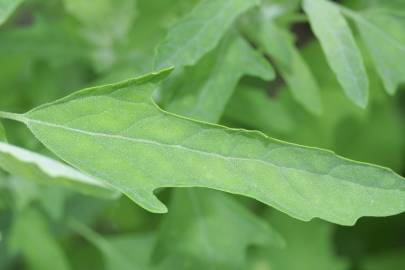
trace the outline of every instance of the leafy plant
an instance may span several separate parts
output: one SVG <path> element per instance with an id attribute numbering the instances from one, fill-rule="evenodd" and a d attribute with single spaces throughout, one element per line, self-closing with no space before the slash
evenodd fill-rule
<path id="1" fill-rule="evenodd" d="M 352 269 L 402 269 L 405 244 L 388 237 L 373 241 L 375 226 L 383 233 L 391 232 L 397 240 L 404 237 L 403 225 L 405 208 L 404 152 L 405 148 L 405 103 L 402 85 L 405 79 L 405 1 L 351 0 L 336 2 L 325 0 L 159 0 L 96 0 L 14 1 L 0 0 L 0 119 L 0 269 Z"/>

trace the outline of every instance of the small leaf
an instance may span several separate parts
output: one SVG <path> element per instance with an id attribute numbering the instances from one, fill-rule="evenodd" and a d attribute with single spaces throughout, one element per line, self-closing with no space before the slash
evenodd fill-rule
<path id="1" fill-rule="evenodd" d="M 369 84 L 362 56 L 358 48 L 349 26 L 337 7 L 332 3 L 325 0 L 303 0 L 303 7 L 309 18 L 312 29 L 319 40 L 330 66 L 335 73 L 346 94 L 354 103 L 363 108 L 367 107 L 368 98 Z"/>
<path id="2" fill-rule="evenodd" d="M 322 106 L 319 87 L 309 68 L 297 49 L 295 47 L 289 35 L 290 34 L 270 21 L 269 22 L 265 22 L 259 34 L 261 43 L 268 54 L 275 58 L 276 65 L 287 84 L 291 90 L 295 99 L 304 106 L 307 110 L 316 115 L 320 115 L 322 112 Z"/>
<path id="3" fill-rule="evenodd" d="M 195 66 L 188 68 L 182 73 L 172 80 L 169 86 L 163 89 L 163 92 L 168 92 L 175 96 L 166 108 L 168 111 L 195 119 L 211 122 L 218 122 L 227 103 L 232 95 L 237 84 L 242 76 L 246 74 L 263 78 L 262 79 L 269 80 L 273 79 L 275 75 L 271 66 L 265 58 L 256 51 L 241 37 L 236 33 L 231 33 L 221 43 L 219 47 L 207 55 Z M 191 89 L 189 85 L 194 85 Z"/>
<path id="4" fill-rule="evenodd" d="M 0 25 L 2 25 L 11 15 L 24 0 L 0 0 Z"/>
<path id="5" fill-rule="evenodd" d="M 164 41 L 158 46 L 155 61 L 155 67 L 160 68 L 174 65 L 177 68 L 184 66 L 195 64 L 202 56 L 216 47 L 222 37 L 226 32 L 237 17 L 250 8 L 258 4 L 259 0 L 203 0 L 188 14 L 174 26 L 170 30 Z"/>
<path id="6" fill-rule="evenodd" d="M 372 57 L 376 68 L 384 83 L 385 88 L 388 93 L 392 95 L 394 94 L 401 83 L 405 83 L 405 47 L 404 43 L 391 36 L 389 32 L 384 29 L 381 29 L 379 25 L 373 22 L 376 15 L 372 14 L 368 15 L 367 14 L 363 15 L 352 13 L 350 13 L 357 25 L 361 35 Z M 383 20 L 385 27 L 389 26 L 391 20 Z M 402 23 L 400 27 L 404 27 Z"/>
<path id="7" fill-rule="evenodd" d="M 67 186 L 77 191 L 99 196 L 112 198 L 117 197 L 117 193 L 107 188 L 107 186 L 96 179 L 85 175 L 66 165 L 45 156 L 6 143 L 0 142 L 0 167 L 12 174 L 44 184 L 51 185 L 55 184 Z"/>
<path id="8" fill-rule="evenodd" d="M 156 244 L 155 257 L 160 261 L 164 258 L 177 255 L 183 259 L 185 266 L 180 269 L 196 269 L 188 266 L 198 266 L 202 269 L 246 269 L 246 255 L 247 247 L 253 245 L 269 245 L 280 247 L 285 244 L 280 236 L 274 231 L 262 220 L 254 215 L 240 204 L 222 193 L 206 190 L 179 189 L 175 191 L 170 207 L 171 211 L 165 217 Z"/>
<path id="9" fill-rule="evenodd" d="M 329 151 L 295 145 L 270 138 L 261 133 L 228 128 L 188 119 L 164 112 L 149 98 L 157 86 L 152 80 L 163 77 L 168 71 L 163 71 L 115 84 L 82 90 L 55 102 L 41 106 L 23 115 L 7 115 L 26 124 L 39 140 L 64 160 L 86 173 L 104 181 L 150 211 L 160 213 L 167 211 L 166 207 L 154 196 L 153 191 L 162 187 L 207 187 L 254 198 L 302 220 L 309 220 L 316 217 L 344 225 L 352 225 L 361 216 L 384 216 L 397 214 L 405 211 L 405 179 L 388 169 L 342 158 Z"/>

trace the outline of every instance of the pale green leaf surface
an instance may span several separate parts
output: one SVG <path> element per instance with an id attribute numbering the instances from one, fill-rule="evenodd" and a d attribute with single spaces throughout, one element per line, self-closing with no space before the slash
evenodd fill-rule
<path id="1" fill-rule="evenodd" d="M 161 261 L 165 258 L 172 256 L 183 258 L 184 266 L 179 269 L 192 269 L 196 265 L 201 265 L 201 269 L 246 269 L 246 256 L 247 247 L 253 245 L 272 246 L 281 247 L 284 243 L 280 236 L 275 232 L 262 220 L 257 217 L 236 201 L 222 193 L 209 190 L 179 189 L 174 192 L 169 212 L 165 218 L 158 235 L 155 252 L 155 258 Z"/>
<path id="2" fill-rule="evenodd" d="M 278 249 L 270 248 L 260 250 L 255 260 L 253 260 L 251 270 L 267 269 L 276 270 L 346 270 L 348 266 L 344 260 L 338 258 L 334 253 L 332 241 L 333 235 L 333 225 L 319 221 L 313 221 L 309 223 L 304 223 L 298 220 L 294 220 L 283 214 L 274 212 L 268 218 L 269 222 L 285 237 L 286 243 L 286 248 L 282 250 Z"/>
<path id="3" fill-rule="evenodd" d="M 349 99 L 359 106 L 363 108 L 367 106 L 368 98 L 368 93 L 369 83 L 362 56 L 358 48 L 349 26 L 337 7 L 333 4 L 325 0 L 303 0 L 303 7 L 309 18 L 311 26 L 316 36 L 319 40 L 331 68 L 336 75 L 345 92 Z"/>
<path id="4" fill-rule="evenodd" d="M 372 57 L 376 68 L 384 83 L 386 91 L 390 94 L 394 94 L 401 83 L 405 83 L 405 44 L 393 36 L 379 25 L 372 20 L 376 20 L 376 14 L 365 14 L 363 15 L 351 13 L 360 31 L 360 33 Z M 395 19 L 384 19 L 382 25 L 387 28 L 394 23 Z M 403 30 L 405 25 L 404 21 L 399 25 L 401 25 L 404 38 L 405 38 L 405 31 Z"/>
<path id="5" fill-rule="evenodd" d="M 277 67 L 296 100 L 312 113 L 318 115 L 322 113 L 322 106 L 319 87 L 309 68 L 290 38 L 289 33 L 283 30 L 273 23 L 270 20 L 269 22 L 265 22 L 259 34 L 261 43 L 268 54 L 274 57 Z"/>
<path id="6" fill-rule="evenodd" d="M 7 114 L 2 115 L 25 123 L 36 136 L 40 140 L 57 155 L 82 171 L 105 181 L 149 211 L 161 213 L 168 211 L 152 192 L 160 187 L 207 187 L 254 198 L 302 220 L 309 220 L 316 217 L 340 224 L 350 225 L 363 216 L 384 216 L 397 214 L 405 210 L 405 182 L 403 178 L 388 169 L 345 159 L 328 151 L 295 145 L 272 139 L 259 132 L 233 129 L 191 120 L 162 111 L 150 100 L 151 92 L 156 89 L 156 85 L 145 80 L 164 76 L 166 71 L 115 84 L 82 90 L 66 98 L 37 108 L 23 115 Z"/>
<path id="7" fill-rule="evenodd" d="M 24 0 L 0 0 L 0 25 L 4 23 L 11 15 Z"/>
<path id="8" fill-rule="evenodd" d="M 12 174 L 44 184 L 51 185 L 55 184 L 67 186 L 77 191 L 99 196 L 112 198 L 118 195 L 115 191 L 110 190 L 105 184 L 94 178 L 83 174 L 69 166 L 47 157 L 25 149 L 6 143 L 0 142 L 0 167 Z"/>
<path id="9" fill-rule="evenodd" d="M 178 68 L 189 65 L 195 64 L 202 56 L 216 47 L 222 37 L 237 17 L 250 8 L 258 4 L 259 0 L 204 0 L 198 4 L 195 8 L 170 29 L 166 37 L 158 47 L 156 52 L 155 67 L 160 68 L 174 65 Z"/>
<path id="10" fill-rule="evenodd" d="M 10 247 L 14 253 L 19 253 L 23 255 L 32 270 L 67 270 L 71 268 L 65 255 L 61 247 L 54 237 L 52 236 L 46 223 L 45 218 L 40 212 L 33 208 L 28 208 L 17 214 L 12 229 L 10 242 Z"/>
<path id="11" fill-rule="evenodd" d="M 270 80 L 274 78 L 274 72 L 267 60 L 256 51 L 238 34 L 233 32 L 222 41 L 218 48 L 208 54 L 195 66 L 188 68 L 171 81 L 168 87 L 162 89 L 174 95 L 166 109 L 171 112 L 192 118 L 209 122 L 218 122 L 222 114 L 227 103 L 232 95 L 237 84 L 243 75 L 257 76 L 265 80 Z"/>

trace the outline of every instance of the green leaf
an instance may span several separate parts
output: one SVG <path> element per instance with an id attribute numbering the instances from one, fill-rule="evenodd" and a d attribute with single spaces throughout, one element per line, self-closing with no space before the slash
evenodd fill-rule
<path id="1" fill-rule="evenodd" d="M 175 191 L 170 207 L 171 211 L 165 217 L 159 233 L 155 251 L 155 258 L 161 261 L 168 256 L 176 256 L 183 259 L 184 265 L 181 269 L 193 269 L 197 266 L 202 269 L 246 269 L 246 255 L 247 247 L 253 245 L 269 245 L 281 247 L 284 243 L 280 236 L 275 232 L 262 220 L 254 216 L 251 212 L 236 201 L 221 193 L 208 190 L 184 190 L 180 189 Z"/>
<path id="2" fill-rule="evenodd" d="M 2 25 L 11 15 L 24 0 L 0 0 L 0 25 Z"/>
<path id="3" fill-rule="evenodd" d="M 3 141 L 7 141 L 6 134 L 3 124 L 0 122 L 0 142 Z"/>
<path id="4" fill-rule="evenodd" d="M 163 89 L 163 92 L 167 92 L 174 96 L 166 108 L 168 111 L 195 119 L 211 122 L 218 122 L 228 101 L 232 95 L 237 84 L 242 76 L 246 74 L 259 77 L 266 80 L 270 80 L 274 78 L 274 72 L 268 61 L 250 46 L 239 34 L 233 32 L 223 40 L 218 48 L 208 54 L 195 66 L 188 68 L 172 80 L 169 86 Z M 189 85 L 194 85 L 191 89 Z"/>
<path id="5" fill-rule="evenodd" d="M 260 250 L 252 264 L 252 269 L 291 270 L 344 270 L 348 269 L 347 263 L 343 260 L 338 258 L 334 252 L 332 243 L 333 235 L 333 225 L 319 221 L 313 221 L 309 223 L 305 223 L 292 219 L 285 215 L 276 212 L 268 216 L 268 220 L 274 227 L 282 233 L 286 240 L 286 248 L 282 250 L 273 248 L 269 248 Z M 260 265 L 263 268 L 253 268 Z"/>
<path id="6" fill-rule="evenodd" d="M 405 179 L 386 168 L 344 159 L 329 151 L 295 145 L 269 138 L 262 133 L 228 128 L 188 119 L 162 111 L 150 98 L 151 94 L 157 87 L 153 81 L 168 74 L 165 70 L 120 83 L 83 90 L 55 102 L 41 106 L 23 115 L 1 113 L 1 117 L 8 117 L 25 123 L 40 141 L 65 161 L 86 173 L 104 181 L 150 211 L 160 213 L 167 212 L 166 208 L 153 194 L 154 190 L 163 187 L 207 187 L 254 198 L 302 220 L 309 220 L 316 217 L 344 225 L 352 225 L 361 216 L 384 216 L 397 214 L 405 210 Z"/>
<path id="7" fill-rule="evenodd" d="M 260 32 L 259 30 L 260 41 L 267 53 L 275 59 L 277 68 L 291 90 L 294 97 L 298 102 L 304 106 L 307 110 L 316 115 L 320 115 L 322 112 L 322 106 L 319 87 L 316 81 L 306 63 L 294 45 L 292 40 L 290 37 L 288 32 L 278 27 L 274 22 L 269 21 L 264 23 Z"/>
<path id="8" fill-rule="evenodd" d="M 171 27 L 169 32 L 157 49 L 155 61 L 155 67 L 160 68 L 174 65 L 177 68 L 184 66 L 195 64 L 202 56 L 216 47 L 222 37 L 226 32 L 237 17 L 250 8 L 258 4 L 259 0 L 204 0 L 197 5 L 194 9 L 183 18 L 175 25 Z"/>
<path id="9" fill-rule="evenodd" d="M 405 44 L 404 46 L 405 34 L 402 42 L 395 37 L 389 34 L 389 30 L 382 29 L 382 25 L 387 28 L 393 24 L 395 24 L 397 20 L 393 18 L 383 18 L 386 16 L 378 16 L 375 14 L 358 14 L 348 11 L 349 13 L 356 23 L 362 37 L 371 55 L 378 72 L 383 81 L 386 90 L 389 94 L 393 95 L 401 83 L 405 83 Z M 398 26 L 402 28 L 402 32 L 403 34 L 404 21 L 398 22 Z M 373 21 L 381 21 L 379 25 Z"/>
<path id="10" fill-rule="evenodd" d="M 346 94 L 354 103 L 363 108 L 367 107 L 368 97 L 368 93 L 369 83 L 362 56 L 358 48 L 349 26 L 337 7 L 332 3 L 325 0 L 303 0 L 303 6 L 304 10 L 309 17 L 311 26 L 316 36 L 319 40 L 330 66 L 335 73 Z"/>
<path id="11" fill-rule="evenodd" d="M 153 247 L 156 241 L 155 235 L 150 233 L 145 233 L 141 235 L 122 235 L 111 237 L 104 237 L 90 229 L 85 225 L 75 220 L 70 220 L 69 225 L 72 229 L 81 235 L 87 240 L 98 248 L 102 253 L 104 258 L 104 262 L 107 270 L 114 270 L 118 269 L 123 270 L 153 270 L 161 270 L 180 269 L 172 266 L 170 261 L 158 267 L 151 265 L 151 256 Z"/>
<path id="12" fill-rule="evenodd" d="M 77 191 L 92 195 L 113 198 L 119 195 L 97 179 L 83 174 L 68 166 L 50 158 L 22 148 L 5 143 L 0 142 L 0 167 L 12 174 L 40 183 L 50 185 L 58 184 L 71 188 Z"/>
<path id="13" fill-rule="evenodd" d="M 244 126 L 260 130 L 267 134 L 289 134 L 294 131 L 295 123 L 295 119 L 287 106 L 278 98 L 271 98 L 265 91 L 265 89 L 260 89 L 259 87 L 246 85 L 242 84 L 236 89 L 235 93 L 230 100 L 227 106 L 224 114 L 225 118 Z"/>
<path id="14" fill-rule="evenodd" d="M 103 253 L 105 260 L 105 265 L 107 270 L 120 269 L 120 270 L 147 269 L 149 263 L 148 258 L 150 257 L 153 240 L 150 236 L 146 237 L 142 237 L 131 242 L 131 246 L 124 249 L 115 245 L 97 233 L 93 231 L 85 225 L 75 220 L 70 220 L 69 225 L 72 229 L 81 235 L 87 240 L 93 244 Z M 136 248 L 142 246 L 144 249 Z"/>
<path id="15" fill-rule="evenodd" d="M 72 268 L 68 265 L 68 261 L 60 245 L 51 234 L 45 220 L 45 218 L 40 212 L 33 208 L 28 208 L 17 214 L 16 220 L 14 222 L 11 234 L 10 245 L 11 248 L 14 253 L 21 253 L 26 260 L 30 268 L 28 269 L 37 270 L 52 270 L 56 269 L 61 270 L 67 270 Z"/>

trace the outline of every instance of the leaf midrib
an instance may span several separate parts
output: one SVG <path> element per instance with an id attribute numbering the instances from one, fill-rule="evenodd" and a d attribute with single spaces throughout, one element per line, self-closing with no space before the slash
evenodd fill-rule
<path id="1" fill-rule="evenodd" d="M 159 142 L 153 140 L 143 139 L 139 138 L 127 137 L 120 135 L 107 134 L 96 132 L 88 131 L 70 127 L 67 127 L 59 124 L 51 123 L 39 120 L 28 118 L 24 116 L 25 122 L 30 129 L 32 129 L 32 124 L 36 124 L 50 127 L 57 128 L 90 136 L 99 137 L 106 137 L 104 138 L 123 140 L 144 144 L 154 145 L 159 147 L 179 149 L 185 151 L 197 153 L 197 154 L 210 156 L 222 159 L 227 161 L 232 160 L 248 162 L 256 162 L 261 163 L 267 166 L 271 166 L 277 169 L 291 170 L 295 171 L 299 171 L 323 177 L 324 176 L 329 176 L 335 179 L 351 183 L 360 186 L 377 189 L 381 189 L 383 187 L 366 186 L 353 181 L 348 180 L 345 178 L 330 174 L 329 172 L 333 169 L 337 168 L 342 165 L 338 165 L 333 167 L 330 171 L 326 173 L 314 172 L 314 171 L 297 168 L 277 165 L 271 162 L 255 158 L 248 158 L 227 156 L 216 153 L 204 151 L 188 147 L 178 144 L 171 144 Z M 396 190 L 398 189 L 392 188 L 384 188 L 390 190 Z M 394 173 L 389 171 L 387 172 Z"/>

